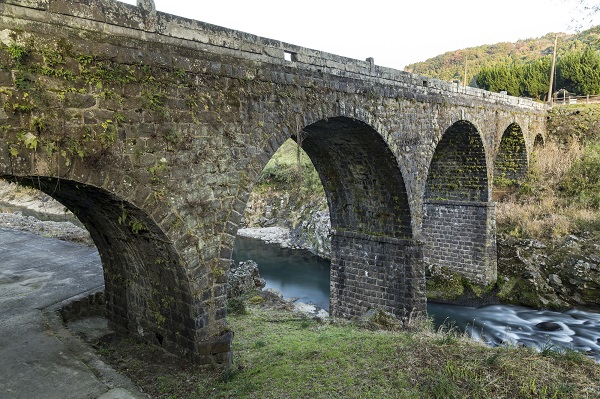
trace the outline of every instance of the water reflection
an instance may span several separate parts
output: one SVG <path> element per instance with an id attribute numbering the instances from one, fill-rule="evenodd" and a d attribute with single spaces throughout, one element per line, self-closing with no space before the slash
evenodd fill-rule
<path id="1" fill-rule="evenodd" d="M 435 303 L 428 303 L 428 314 L 432 317 L 437 329 L 443 323 L 452 324 L 475 339 L 491 345 L 499 345 L 507 343 L 513 345 L 524 345 L 537 348 L 541 350 L 559 347 L 582 350 L 600 362 L 600 314 L 576 310 L 572 310 L 562 313 L 545 310 L 535 310 L 523 307 L 507 305 L 495 305 L 477 308 Z M 306 251 L 279 248 L 278 244 L 267 244 L 255 239 L 237 237 L 233 257 L 236 262 L 252 259 L 258 263 L 261 277 L 265 278 L 268 287 L 281 291 L 286 298 L 297 298 L 302 302 L 314 304 L 329 311 L 329 262 Z M 562 328 L 556 331 L 543 331 L 535 326 L 541 322 L 554 322 Z"/>
<path id="2" fill-rule="evenodd" d="M 259 266 L 260 274 L 267 282 L 266 288 L 273 288 L 281 292 L 287 298 L 296 298 L 302 302 L 313 304 L 328 311 L 329 307 L 329 278 L 330 262 L 305 251 L 282 248 L 277 244 L 267 244 L 255 239 L 241 237 L 237 236 L 233 256 L 234 261 L 238 262 L 253 259 Z"/>

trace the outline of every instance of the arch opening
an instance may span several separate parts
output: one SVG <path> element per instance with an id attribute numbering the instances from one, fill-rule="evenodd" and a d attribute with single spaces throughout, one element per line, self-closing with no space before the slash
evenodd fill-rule
<path id="1" fill-rule="evenodd" d="M 508 193 L 512 192 L 519 184 L 526 174 L 528 169 L 528 155 L 525 141 L 522 130 L 518 124 L 512 122 L 503 133 L 494 164 L 494 171 L 493 190 L 494 200 L 497 200 Z"/>
<path id="2" fill-rule="evenodd" d="M 535 136 L 534 143 L 534 149 L 536 149 L 542 147 L 545 143 L 544 139 L 542 135 L 543 134 L 539 134 Z"/>
<path id="3" fill-rule="evenodd" d="M 301 145 L 313 164 L 323 188 L 331 221 L 330 313 L 338 317 L 350 317 L 364 314 L 370 309 L 382 309 L 407 320 L 412 316 L 424 315 L 426 311 L 425 282 L 422 258 L 422 246 L 416 245 L 413 240 L 410 209 L 403 177 L 396 158 L 381 135 L 371 126 L 361 121 L 345 117 L 333 117 L 315 122 L 307 126 L 291 138 Z"/>
<path id="4" fill-rule="evenodd" d="M 88 231 L 99 253 L 103 269 L 105 289 L 106 316 L 111 326 L 118 331 L 130 333 L 146 341 L 193 360 L 196 338 L 196 324 L 192 315 L 193 298 L 190 294 L 188 278 L 181 265 L 179 256 L 171 242 L 153 220 L 143 210 L 103 189 L 65 179 L 37 176 L 2 176 L 2 179 L 39 190 L 61 203 L 75 215 Z"/>
<path id="5" fill-rule="evenodd" d="M 412 239 L 411 215 L 404 182 L 395 157 L 379 133 L 365 123 L 347 118 L 338 117 L 319 121 L 307 126 L 302 133 L 302 147 L 310 157 L 322 181 L 330 209 L 332 229 L 404 239 Z"/>
<path id="6" fill-rule="evenodd" d="M 486 157 L 483 142 L 475 126 L 467 121 L 458 121 L 447 129 L 438 143 L 430 164 L 425 189 L 422 231 L 426 241 L 424 252 L 424 260 L 430 273 L 447 275 L 455 273 L 478 284 L 487 284 L 496 280 L 495 204 L 489 202 L 489 189 Z"/>
<path id="7" fill-rule="evenodd" d="M 458 121 L 446 130 L 437 146 L 429 167 L 427 178 L 425 194 L 425 201 L 439 200 L 448 201 L 475 201 L 484 202 L 488 200 L 489 194 L 486 159 L 483 143 L 475 126 L 467 121 Z"/>

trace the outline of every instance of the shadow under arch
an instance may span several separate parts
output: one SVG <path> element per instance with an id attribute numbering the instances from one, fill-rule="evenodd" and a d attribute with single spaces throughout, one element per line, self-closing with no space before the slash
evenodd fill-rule
<path id="1" fill-rule="evenodd" d="M 293 138 L 298 142 L 310 158 L 322 182 L 330 210 L 332 230 L 332 244 L 330 284 L 330 311 L 334 316 L 349 317 L 361 315 L 373 308 L 381 308 L 401 318 L 425 314 L 424 271 L 422 260 L 422 247 L 415 244 L 412 239 L 411 214 L 404 181 L 397 160 L 379 133 L 371 126 L 361 121 L 346 117 L 334 117 L 317 121 L 307 126 Z"/>
<path id="2" fill-rule="evenodd" d="M 169 239 L 153 220 L 144 211 L 104 189 L 70 180 L 38 176 L 0 176 L 2 179 L 42 191 L 61 203 L 75 215 L 87 229 L 99 252 L 104 273 L 106 309 L 106 315 L 111 325 L 121 332 L 127 332 L 150 343 L 161 346 L 171 352 L 195 361 L 196 323 L 193 316 L 193 298 L 190 292 L 188 278 L 182 267 L 178 253 Z"/>
<path id="3" fill-rule="evenodd" d="M 521 127 L 516 123 L 511 123 L 505 130 L 501 139 L 494 163 L 494 191 L 517 186 L 527 173 L 529 163 L 526 142 Z"/>
<path id="4" fill-rule="evenodd" d="M 468 121 L 460 120 L 451 125 L 444 133 L 437 145 L 428 170 L 425 192 L 422 232 L 426 240 L 424 259 L 431 272 L 457 273 L 476 283 L 487 284 L 496 280 L 495 206 L 489 200 L 489 191 L 488 171 L 484 144 L 476 127 Z"/>
<path id="5" fill-rule="evenodd" d="M 428 171 L 425 194 L 425 201 L 438 200 L 453 201 L 487 201 L 489 197 L 489 189 L 485 149 L 479 133 L 474 125 L 467 121 L 461 120 L 451 125 L 444 133 L 437 145 Z"/>
<path id="6" fill-rule="evenodd" d="M 535 136 L 533 148 L 536 149 L 541 147 L 546 143 L 542 134 L 538 134 Z"/>

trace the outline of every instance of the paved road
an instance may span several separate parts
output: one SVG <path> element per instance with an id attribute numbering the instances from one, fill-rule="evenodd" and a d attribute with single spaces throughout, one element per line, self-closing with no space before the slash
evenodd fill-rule
<path id="1" fill-rule="evenodd" d="M 0 399 L 50 399 L 143 398 L 132 383 L 103 363 L 88 346 L 64 328 L 57 315 L 51 309 L 61 302 L 73 297 L 102 289 L 103 281 L 101 264 L 97 251 L 93 248 L 39 236 L 31 233 L 0 228 Z"/>

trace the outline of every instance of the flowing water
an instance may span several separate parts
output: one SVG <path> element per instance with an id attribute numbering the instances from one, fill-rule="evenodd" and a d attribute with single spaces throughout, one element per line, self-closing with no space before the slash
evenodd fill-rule
<path id="1" fill-rule="evenodd" d="M 442 325 L 453 326 L 468 333 L 471 337 L 491 345 L 509 344 L 514 345 L 524 345 L 543 350 L 562 348 L 574 349 L 586 352 L 600 362 L 600 314 L 573 309 L 562 313 L 509 305 L 493 305 L 477 308 L 435 303 L 428 303 L 428 313 L 433 319 L 437 329 Z M 237 237 L 233 257 L 236 262 L 251 259 L 258 263 L 261 276 L 267 281 L 267 288 L 273 288 L 281 292 L 285 298 L 297 298 L 300 302 L 310 303 L 329 311 L 329 262 L 306 251 L 294 249 L 285 249 L 276 244 L 266 244 L 259 240 L 241 237 Z M 535 326 L 542 322 L 556 323 L 561 329 L 554 331 L 543 331 Z"/>

